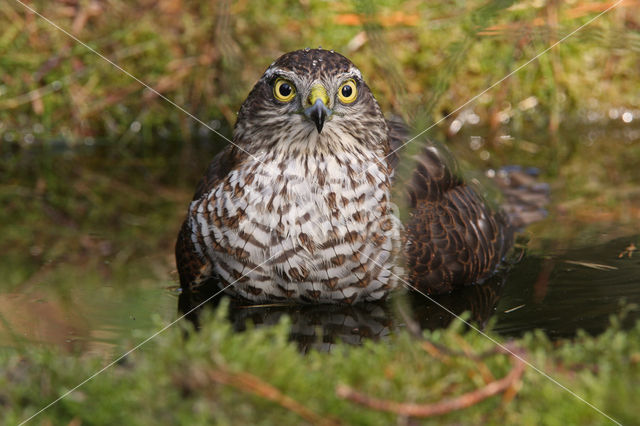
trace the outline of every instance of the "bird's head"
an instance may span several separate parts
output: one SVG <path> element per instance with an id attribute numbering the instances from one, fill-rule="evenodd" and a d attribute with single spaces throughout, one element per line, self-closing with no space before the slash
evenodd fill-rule
<path id="1" fill-rule="evenodd" d="M 236 142 L 253 149 L 315 149 L 319 147 L 329 150 L 343 148 L 347 145 L 359 145 L 370 148 L 376 148 L 386 139 L 387 127 L 382 113 L 373 95 L 363 79 L 361 73 L 349 59 L 335 52 L 321 49 L 302 49 L 285 54 L 272 63 L 254 87 L 240 109 L 234 135 Z"/>

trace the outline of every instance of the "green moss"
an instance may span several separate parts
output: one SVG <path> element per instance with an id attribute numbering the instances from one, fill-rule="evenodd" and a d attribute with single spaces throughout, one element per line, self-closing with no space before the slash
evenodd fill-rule
<path id="1" fill-rule="evenodd" d="M 288 321 L 277 326 L 235 333 L 224 319 L 224 307 L 213 317 L 205 318 L 203 330 L 196 334 L 181 326 L 173 327 L 111 367 L 41 414 L 36 421 L 50 421 L 56 425 L 74 420 L 92 424 L 205 423 L 236 423 L 275 424 L 300 422 L 298 415 L 252 392 L 248 386 L 229 386 L 211 379 L 217 370 L 236 374 L 247 373 L 273 386 L 317 414 L 352 424 L 387 424 L 399 421 L 394 414 L 376 412 L 344 400 L 336 395 L 336 386 L 343 384 L 382 399 L 427 403 L 453 397 L 484 386 L 483 373 L 499 378 L 507 374 L 511 366 L 507 356 L 498 354 L 476 361 L 466 356 L 452 355 L 444 351 L 436 358 L 423 349 L 421 342 L 401 332 L 382 342 L 367 342 L 361 348 L 337 344 L 331 354 L 315 352 L 303 355 L 287 339 Z M 623 332 L 615 325 L 597 338 L 581 334 L 574 342 L 551 343 L 541 334 L 528 334 L 516 344 L 525 349 L 525 358 L 581 397 L 622 423 L 633 423 L 635 417 L 634 392 L 640 381 L 640 325 Z M 0 350 L 0 400 L 3 423 L 14 423 L 27 417 L 88 377 L 110 360 L 94 356 L 73 357 L 55 351 L 31 348 L 27 350 L 7 349 Z M 563 423 L 606 424 L 606 418 L 531 368 L 527 368 L 513 400 L 505 401 L 498 395 L 472 407 L 438 417 L 425 423 L 470 424 L 559 424 Z M 453 351 L 479 354 L 495 346 L 488 339 L 474 332 L 462 333 L 458 323 L 449 329 L 425 334 L 425 340 Z"/>

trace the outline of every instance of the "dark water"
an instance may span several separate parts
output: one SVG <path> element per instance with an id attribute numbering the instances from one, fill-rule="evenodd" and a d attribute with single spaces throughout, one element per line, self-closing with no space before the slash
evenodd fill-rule
<path id="1" fill-rule="evenodd" d="M 276 324 L 285 314 L 292 322 L 291 338 L 304 350 L 311 349 L 328 350 L 338 341 L 359 345 L 364 339 L 381 339 L 399 329 L 408 328 L 413 331 L 427 329 L 432 330 L 450 325 L 460 315 L 467 312 L 469 322 L 482 329 L 490 323 L 493 331 L 505 336 L 518 336 L 530 330 L 540 329 L 552 338 L 573 337 L 579 329 L 595 335 L 610 326 L 611 316 L 621 317 L 624 325 L 630 325 L 640 317 L 640 251 L 636 252 L 631 243 L 640 240 L 640 235 L 612 240 L 606 243 L 544 256 L 525 255 L 518 261 L 483 284 L 471 286 L 449 294 L 429 297 L 409 290 L 387 301 L 347 307 L 333 306 L 297 306 L 275 305 L 250 306 L 234 303 L 230 306 L 229 318 L 237 331 L 243 331 L 251 324 L 258 327 Z M 191 311 L 214 293 L 204 290 L 198 294 L 180 294 L 180 309 L 197 326 L 199 309 Z M 216 306 L 221 298 L 217 297 L 205 306 Z"/>
<path id="2" fill-rule="evenodd" d="M 539 328 L 552 337 L 573 336 L 578 328 L 591 333 L 601 333 L 609 324 L 610 317 L 629 310 L 623 321 L 627 326 L 639 318 L 640 294 L 640 251 L 633 251 L 636 242 L 640 241 L 640 236 L 615 239 L 605 244 L 571 250 L 544 258 L 528 257 L 510 273 L 495 311 L 496 321 L 494 329 L 503 335 L 520 335 L 525 331 Z"/>

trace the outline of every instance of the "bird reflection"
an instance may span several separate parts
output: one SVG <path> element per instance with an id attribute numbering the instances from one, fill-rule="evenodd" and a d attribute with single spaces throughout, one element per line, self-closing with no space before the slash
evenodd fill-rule
<path id="1" fill-rule="evenodd" d="M 249 324 L 257 327 L 277 325 L 284 316 L 288 316 L 291 322 L 290 339 L 298 344 L 300 351 L 305 353 L 312 349 L 325 352 L 330 351 L 333 345 L 339 341 L 357 346 L 367 339 L 378 340 L 388 335 L 394 327 L 394 317 L 391 311 L 391 305 L 385 302 L 363 303 L 352 306 L 330 304 L 312 305 L 292 305 L 280 304 L 252 305 L 233 299 L 229 303 L 228 319 L 236 332 L 244 332 Z M 216 283 L 207 283 L 196 291 L 184 291 L 179 295 L 178 310 L 193 324 L 196 329 L 200 329 L 200 316 L 204 309 L 217 307 L 222 299 L 221 296 L 212 297 L 218 290 Z"/>
<path id="2" fill-rule="evenodd" d="M 393 316 L 390 311 L 388 304 L 377 302 L 359 304 L 354 306 L 324 305 L 253 306 L 239 307 L 230 311 L 230 320 L 233 324 L 235 330 L 242 331 L 246 328 L 247 323 L 250 322 L 259 327 L 277 324 L 285 314 L 290 318 L 291 324 L 290 339 L 298 344 L 299 349 L 304 353 L 312 349 L 329 352 L 333 345 L 339 341 L 354 345 L 360 345 L 365 339 L 378 340 L 387 336 L 393 327 Z"/>
<path id="3" fill-rule="evenodd" d="M 485 327 L 488 321 L 492 316 L 499 301 L 507 274 L 504 272 L 496 274 L 482 284 L 468 286 L 447 294 L 429 296 L 429 300 L 424 294 L 413 291 L 407 293 L 410 309 L 410 315 L 405 317 L 405 322 L 413 321 L 421 330 L 434 330 L 448 327 L 456 318 L 464 313 L 469 311 L 469 318 L 465 320 L 481 329 Z"/>
<path id="4" fill-rule="evenodd" d="M 480 327 L 484 326 L 492 315 L 499 300 L 504 280 L 504 274 L 498 274 L 483 284 L 466 287 L 448 294 L 428 297 L 413 291 L 408 291 L 382 302 L 356 304 L 352 306 L 331 304 L 317 305 L 288 305 L 282 304 L 250 305 L 238 300 L 232 300 L 229 306 L 228 319 L 236 332 L 244 332 L 250 323 L 256 327 L 266 327 L 275 325 L 286 315 L 291 323 L 290 340 L 297 344 L 301 352 L 305 353 L 311 350 L 329 352 L 337 341 L 353 345 L 360 345 L 367 340 L 383 340 L 393 332 L 407 327 L 422 330 L 431 330 L 447 327 L 456 317 L 467 311 L 471 312 L 469 321 Z M 218 306 L 222 297 L 218 296 L 211 298 L 218 290 L 218 286 L 213 282 L 199 287 L 197 292 L 184 290 L 179 296 L 178 309 L 198 330 L 200 326 L 200 316 L 203 310 Z M 208 298 L 212 300 L 198 306 Z"/>

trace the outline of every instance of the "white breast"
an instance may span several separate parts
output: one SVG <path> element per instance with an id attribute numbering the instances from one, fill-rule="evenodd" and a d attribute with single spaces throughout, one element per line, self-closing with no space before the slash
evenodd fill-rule
<path id="1" fill-rule="evenodd" d="M 232 284 L 229 292 L 257 302 L 289 299 L 298 302 L 335 302 L 382 298 L 395 284 L 392 272 L 395 267 L 394 253 L 399 243 L 399 223 L 392 213 L 389 198 L 389 178 L 372 153 L 344 152 L 334 155 L 316 154 L 294 160 L 272 153 L 265 152 L 257 155 L 259 161 L 250 161 L 230 173 L 228 177 L 203 198 L 191 203 L 191 225 L 194 232 L 193 242 L 200 254 L 208 259 L 224 284 Z"/>

